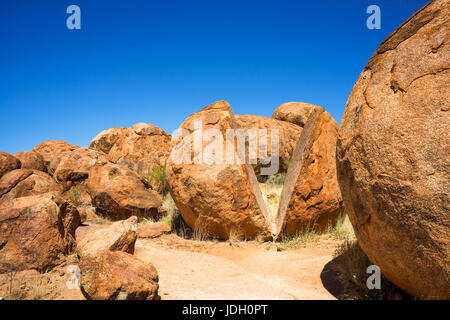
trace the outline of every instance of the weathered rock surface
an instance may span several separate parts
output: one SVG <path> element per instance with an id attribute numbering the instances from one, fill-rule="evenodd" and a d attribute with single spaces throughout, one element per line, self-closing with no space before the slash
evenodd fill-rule
<path id="1" fill-rule="evenodd" d="M 91 170 L 89 174 L 88 185 L 88 190 L 92 198 L 92 202 L 99 214 L 113 220 L 123 220 L 135 215 L 139 217 L 155 218 L 159 216 L 162 203 L 161 197 L 154 191 L 148 188 L 144 180 L 141 179 L 136 172 L 126 167 L 110 163 L 103 165 L 95 165 Z"/>
<path id="2" fill-rule="evenodd" d="M 122 127 L 105 130 L 93 139 L 90 145 L 93 148 L 108 153 L 112 161 L 116 163 L 122 160 L 130 161 L 135 164 L 141 160 L 147 158 L 146 167 L 149 168 L 149 160 L 159 163 L 164 164 L 170 153 L 171 147 L 171 136 L 161 129 L 153 125 L 145 123 L 139 123 L 129 128 Z"/>
<path id="3" fill-rule="evenodd" d="M 299 126 L 303 128 L 305 125 L 312 111 L 320 107 L 308 103 L 296 102 L 290 102 L 282 104 L 276 108 L 272 116 L 273 119 L 289 122 Z"/>
<path id="4" fill-rule="evenodd" d="M 288 170 L 280 201 L 277 220 L 280 232 L 285 235 L 295 235 L 296 232 L 310 228 L 317 231 L 324 231 L 327 227 L 335 225 L 339 217 L 343 212 L 343 201 L 337 180 L 336 167 L 336 146 L 338 127 L 331 115 L 319 106 L 311 115 L 298 142 Z"/>
<path id="5" fill-rule="evenodd" d="M 152 264 L 143 262 L 137 258 L 125 252 L 105 250 L 95 256 L 83 256 L 80 261 L 81 279 L 81 286 L 82 292 L 87 299 L 106 300 L 148 300 L 159 299 L 158 292 L 158 275 L 157 271 Z"/>
<path id="6" fill-rule="evenodd" d="M 137 237 L 137 217 L 133 216 L 126 220 L 117 222 L 88 234 L 81 240 L 77 244 L 77 249 L 80 260 L 81 281 L 82 291 L 84 295 L 87 299 L 117 300 L 130 299 L 137 299 L 142 300 L 159 298 L 157 294 L 158 288 L 158 273 L 152 264 L 143 262 L 132 255 L 135 249 L 135 244 Z"/>
<path id="7" fill-rule="evenodd" d="M 80 217 L 77 210 L 69 203 L 61 200 L 53 194 L 38 195 L 13 199 L 0 204 L 0 256 L 3 260 L 0 264 L 0 271 L 4 272 L 12 269 L 19 270 L 35 269 L 42 272 L 47 271 L 64 261 L 64 256 L 74 251 L 75 247 L 75 230 L 78 226 Z"/>
<path id="8" fill-rule="evenodd" d="M 116 127 L 118 128 L 113 128 L 105 130 L 98 134 L 90 143 L 90 147 L 97 150 L 108 154 L 117 141 L 129 131 L 129 128 L 121 127 Z"/>
<path id="9" fill-rule="evenodd" d="M 46 141 L 41 143 L 35 147 L 32 151 L 40 153 L 43 157 L 45 165 L 48 167 L 54 156 L 61 152 L 66 151 L 72 151 L 79 148 L 78 146 L 68 144 L 67 142 L 60 140 L 49 140 L 51 141 Z"/>
<path id="10" fill-rule="evenodd" d="M 137 172 L 141 174 L 145 174 L 151 172 L 155 166 L 164 166 L 170 154 L 170 152 L 164 151 L 159 151 L 149 154 L 140 160 L 135 164 L 134 169 Z"/>
<path id="11" fill-rule="evenodd" d="M 6 173 L 13 170 L 21 168 L 21 164 L 20 160 L 13 156 L 5 152 L 1 151 L 0 152 L 0 178 Z"/>
<path id="12" fill-rule="evenodd" d="M 201 121 L 203 132 L 209 129 L 216 129 L 225 137 L 227 129 L 233 129 L 237 127 L 230 107 L 225 101 L 219 101 L 188 117 L 180 127 L 190 133 L 184 139 L 180 136 L 178 142 L 167 162 L 166 174 L 171 194 L 186 223 L 195 230 L 212 237 L 226 239 L 232 234 L 245 238 L 250 238 L 260 234 L 270 234 L 268 225 L 265 218 L 268 214 L 268 210 L 261 193 L 252 166 L 243 164 L 225 164 L 225 151 L 221 157 L 216 149 L 217 160 L 222 161 L 223 165 L 205 157 L 214 153 L 206 151 L 202 154 L 206 156 L 197 162 L 199 154 L 194 152 L 193 145 L 196 134 L 193 133 L 196 119 Z M 207 150 L 215 145 L 219 149 L 225 148 L 225 138 L 218 143 L 212 143 L 210 139 L 204 139 L 203 144 L 203 150 Z M 185 164 L 177 160 L 182 159 L 185 150 L 192 150 L 190 159 L 195 161 L 190 164 Z M 243 157 L 236 152 L 232 152 L 236 159 Z"/>
<path id="13" fill-rule="evenodd" d="M 372 262 L 380 267 L 383 275 L 392 282 L 413 296 L 430 299 L 450 299 L 450 214 L 449 187 L 450 121 L 449 112 L 450 90 L 450 66 L 449 27 L 450 8 L 448 0 L 435 0 L 420 10 L 386 38 L 371 58 L 356 83 L 350 95 L 340 127 L 337 148 L 337 161 L 338 177 L 346 208 L 361 247 Z"/>
<path id="14" fill-rule="evenodd" d="M 0 203 L 17 198 L 48 193 L 52 193 L 58 196 L 61 192 L 61 188 L 48 174 L 41 171 L 28 169 L 16 169 L 7 173 L 0 178 Z"/>
<path id="15" fill-rule="evenodd" d="M 120 138 L 112 148 L 109 154 L 114 163 L 120 160 L 127 160 L 136 163 L 148 156 L 154 154 L 161 154 L 162 159 L 158 159 L 158 162 L 162 162 L 164 163 L 171 150 L 171 136 L 161 129 L 153 125 L 145 123 L 140 123 L 133 126 L 123 135 Z"/>
<path id="16" fill-rule="evenodd" d="M 30 169 L 37 170 L 45 172 L 47 171 L 44 160 L 43 156 L 39 153 L 32 151 L 25 151 L 23 152 L 19 152 L 14 154 L 15 157 L 20 160 L 21 164 L 21 169 Z"/>
<path id="17" fill-rule="evenodd" d="M 77 250 L 80 256 L 83 255 L 90 255 L 95 256 L 102 251 L 106 250 L 117 251 L 121 251 L 133 254 L 136 240 L 137 238 L 137 217 L 133 216 L 126 220 L 116 222 L 104 228 L 99 229 L 84 236 L 82 240 L 78 241 L 77 246 Z"/>
<path id="18" fill-rule="evenodd" d="M 86 180 L 89 176 L 89 172 L 92 167 L 97 164 L 99 165 L 103 165 L 110 162 L 108 155 L 93 149 L 87 148 L 80 148 L 73 151 L 69 151 L 61 152 L 56 158 L 55 156 L 50 166 L 55 169 L 53 176 L 57 182 L 63 186 L 64 191 L 65 191 L 78 184 Z"/>
<path id="19" fill-rule="evenodd" d="M 156 238 L 164 234 L 170 233 L 172 231 L 172 227 L 169 225 L 164 223 L 152 222 L 142 222 L 144 223 L 139 223 L 137 229 L 138 238 Z"/>
<path id="20" fill-rule="evenodd" d="M 236 122 L 239 128 L 246 131 L 251 130 L 255 130 L 255 135 L 250 137 L 249 142 L 250 146 L 255 146 L 257 151 L 256 155 L 258 159 L 268 157 L 272 157 L 272 130 L 278 130 L 278 143 L 274 140 L 274 144 L 278 146 L 279 172 L 286 172 L 289 164 L 289 161 L 302 131 L 302 128 L 292 124 L 285 122 L 265 117 L 253 115 L 235 115 Z M 267 132 L 267 136 L 264 136 L 264 132 Z M 245 152 L 248 154 L 248 150 Z"/>

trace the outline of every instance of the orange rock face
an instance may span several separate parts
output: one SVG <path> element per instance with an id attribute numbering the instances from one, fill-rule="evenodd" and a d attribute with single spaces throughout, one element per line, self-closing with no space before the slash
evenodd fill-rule
<path id="1" fill-rule="evenodd" d="M 273 119 L 289 122 L 299 126 L 303 128 L 305 125 L 312 111 L 320 107 L 311 104 L 299 102 L 289 102 L 283 104 L 276 108 L 272 116 Z"/>
<path id="2" fill-rule="evenodd" d="M 118 128 L 113 128 L 105 130 L 100 133 L 92 140 L 90 144 L 90 148 L 109 154 L 110 151 L 116 142 L 130 130 L 124 127 L 116 127 Z"/>
<path id="3" fill-rule="evenodd" d="M 72 151 L 78 148 L 78 146 L 72 145 L 69 144 L 64 141 L 60 140 L 50 140 L 52 141 L 47 141 L 43 142 L 35 147 L 32 151 L 40 153 L 43 157 L 45 165 L 48 166 L 52 160 L 54 156 L 61 152 L 66 151 Z"/>
<path id="4" fill-rule="evenodd" d="M 289 123 L 260 116 L 252 115 L 235 115 L 236 122 L 239 128 L 246 130 L 253 129 L 256 133 L 255 138 L 249 140 L 249 143 L 258 146 L 257 152 L 258 156 L 260 151 L 267 150 L 267 151 L 262 153 L 270 157 L 272 154 L 272 149 L 271 130 L 276 129 L 278 132 L 278 140 L 279 168 L 279 172 L 286 172 L 294 149 L 302 131 L 302 128 Z M 267 130 L 267 138 L 260 139 L 260 130 Z"/>
<path id="5" fill-rule="evenodd" d="M 172 227 L 170 225 L 162 223 L 154 222 L 155 223 L 149 222 L 144 222 L 139 224 L 137 229 L 138 237 L 139 238 L 156 238 L 164 234 L 169 233 L 172 231 Z"/>
<path id="6" fill-rule="evenodd" d="M 137 217 L 133 216 L 126 220 L 117 222 L 88 234 L 78 242 L 77 247 L 78 254 L 80 258 L 81 286 L 82 292 L 87 299 L 106 300 L 145 300 L 158 299 L 158 275 L 157 271 L 152 264 L 143 262 L 132 255 L 135 249 L 135 244 L 137 237 Z"/>
<path id="7" fill-rule="evenodd" d="M 194 229 L 213 237 L 226 239 L 232 234 L 245 238 L 251 238 L 259 234 L 270 235 L 269 226 L 265 218 L 268 214 L 268 210 L 264 202 L 252 166 L 243 164 L 225 164 L 225 151 L 221 157 L 218 150 L 209 154 L 216 154 L 218 159 L 222 159 L 222 164 L 213 163 L 208 164 L 206 159 L 197 163 L 177 163 L 176 158 L 186 150 L 191 150 L 191 160 L 198 156 L 193 147 L 195 138 L 193 133 L 196 120 L 202 122 L 202 130 L 215 129 L 225 137 L 227 129 L 233 129 L 237 127 L 230 107 L 224 100 L 208 106 L 187 118 L 179 128 L 189 131 L 190 140 L 180 138 L 167 162 L 167 168 L 166 172 L 171 194 L 186 223 Z M 206 138 L 201 142 L 204 150 L 212 146 L 211 141 Z M 225 139 L 216 146 L 225 148 Z M 237 153 L 233 151 L 231 154 L 238 157 Z"/>
<path id="8" fill-rule="evenodd" d="M 164 151 L 157 151 L 153 153 L 147 155 L 142 159 L 137 162 L 133 167 L 134 170 L 139 173 L 143 174 L 151 172 L 155 166 L 164 166 L 170 154 L 171 153 L 166 150 Z"/>
<path id="9" fill-rule="evenodd" d="M 52 193 L 58 196 L 61 192 L 61 188 L 48 174 L 38 170 L 22 169 L 17 169 L 9 172 L 0 178 L 0 204 L 9 200 L 17 198 L 48 193 Z"/>
<path id="10" fill-rule="evenodd" d="M 298 142 L 288 170 L 280 201 L 278 220 L 279 232 L 285 235 L 293 235 L 300 230 L 309 228 L 319 231 L 323 231 L 328 227 L 334 225 L 339 217 L 343 212 L 343 201 L 337 180 L 336 167 L 336 146 L 338 127 L 333 118 L 323 108 L 318 107 L 311 115 Z"/>
<path id="11" fill-rule="evenodd" d="M 80 217 L 77 210 L 67 202 L 62 202 L 52 194 L 43 194 L 34 196 L 22 197 L 4 202 L 0 204 L 0 254 L 3 258 L 3 262 L 0 266 L 1 273 L 13 269 L 22 270 L 35 269 L 44 273 L 62 262 L 65 254 L 72 253 L 75 247 L 75 230 L 78 226 Z"/>
<path id="12" fill-rule="evenodd" d="M 162 202 L 161 197 L 154 191 L 148 188 L 144 181 L 132 170 L 126 167 L 115 164 L 109 163 L 104 165 L 96 165 L 90 170 L 87 188 L 92 198 L 92 202 L 96 207 L 97 213 L 114 220 L 122 220 L 134 216 L 151 218 L 159 215 Z"/>
<path id="13" fill-rule="evenodd" d="M 129 218 L 129 219 L 115 222 L 108 226 L 95 231 L 84 236 L 77 244 L 77 251 L 80 256 L 87 255 L 95 256 L 100 252 L 106 250 L 117 251 L 121 251 L 133 254 L 137 237 L 137 217 L 133 216 Z"/>
<path id="14" fill-rule="evenodd" d="M 37 170 L 45 172 L 47 171 L 44 160 L 43 156 L 39 153 L 32 151 L 26 151 L 22 152 L 19 152 L 14 154 L 15 157 L 20 160 L 22 169 L 30 169 Z"/>
<path id="15" fill-rule="evenodd" d="M 93 148 L 108 153 L 112 161 L 116 163 L 122 160 L 130 161 L 136 164 L 139 161 L 147 158 L 147 162 L 151 160 L 155 162 L 164 164 L 171 150 L 171 136 L 161 129 L 153 125 L 145 123 L 140 123 L 128 128 L 114 128 L 106 130 L 101 133 L 93 139 L 90 145 Z"/>
<path id="16" fill-rule="evenodd" d="M 436 0 L 426 5 L 385 39 L 364 68 L 351 93 L 341 122 L 337 147 L 337 165 L 339 181 L 348 213 L 361 247 L 373 263 L 379 266 L 385 277 L 413 296 L 430 299 L 450 299 L 450 217 L 449 180 L 450 128 L 449 105 L 450 98 L 449 29 L 450 6 L 447 0 Z"/>
<path id="17" fill-rule="evenodd" d="M 120 160 L 127 160 L 136 163 L 149 155 L 163 153 L 165 158 L 169 155 L 171 148 L 171 136 L 159 128 L 150 124 L 142 123 L 132 126 L 128 132 L 120 138 L 112 148 L 109 154 L 114 163 Z M 165 162 L 163 159 L 159 161 Z"/>
<path id="18" fill-rule="evenodd" d="M 50 166 L 55 170 L 53 176 L 55 180 L 63 186 L 64 190 L 68 190 L 71 187 L 84 181 L 89 177 L 89 172 L 92 167 L 97 164 L 99 165 L 103 165 L 109 162 L 109 156 L 101 152 L 88 148 L 80 148 L 73 151 L 69 151 L 61 152 L 56 158 L 55 156 Z"/>
<path id="19" fill-rule="evenodd" d="M 0 178 L 6 173 L 12 170 L 18 169 L 22 166 L 20 160 L 13 156 L 5 152 L 1 151 L 0 152 Z"/>
<path id="20" fill-rule="evenodd" d="M 81 286 L 82 292 L 87 299 L 104 300 L 150 300 L 159 299 L 158 292 L 158 275 L 157 271 L 152 264 L 144 262 L 126 252 L 106 250 L 95 256 L 89 256 L 81 257 L 80 263 L 81 275 Z"/>

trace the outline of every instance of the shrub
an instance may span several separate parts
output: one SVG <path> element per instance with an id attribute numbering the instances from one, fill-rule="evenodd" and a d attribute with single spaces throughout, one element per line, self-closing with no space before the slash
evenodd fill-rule
<path id="1" fill-rule="evenodd" d="M 283 185 L 285 181 L 286 175 L 286 173 L 279 173 L 277 174 L 268 176 L 267 181 L 266 179 L 266 184 L 275 185 Z"/>
<path id="2" fill-rule="evenodd" d="M 111 145 L 112 146 L 108 146 L 103 150 L 105 154 L 109 154 L 113 146 Z"/>
<path id="3" fill-rule="evenodd" d="M 72 201 L 72 203 L 76 206 L 80 206 L 82 203 L 81 199 L 80 199 L 82 194 L 82 190 L 76 188 L 72 188 L 64 193 L 64 194 L 68 199 Z"/>
<path id="4" fill-rule="evenodd" d="M 166 178 L 166 166 L 164 165 L 158 166 L 160 165 L 156 165 L 150 170 L 143 174 L 143 175 L 152 187 L 152 189 L 153 189 L 164 196 L 167 195 L 168 191 L 168 186 Z"/>

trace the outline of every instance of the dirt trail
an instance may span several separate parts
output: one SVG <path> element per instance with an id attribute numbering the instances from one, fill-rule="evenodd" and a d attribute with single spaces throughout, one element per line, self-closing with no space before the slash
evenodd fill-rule
<path id="1" fill-rule="evenodd" d="M 157 268 L 159 275 L 159 294 L 163 300 L 174 299 L 300 299 L 336 299 L 323 286 L 320 275 L 326 264 L 332 260 L 332 255 L 339 241 L 328 238 L 321 238 L 319 242 L 310 243 L 304 248 L 293 250 L 277 251 L 272 243 L 261 243 L 254 241 L 232 243 L 228 242 L 187 240 L 174 234 L 167 234 L 154 239 L 137 239 L 135 256 L 146 262 L 150 262 Z M 32 287 L 36 282 L 45 284 L 44 296 L 40 299 L 85 299 L 79 289 L 67 289 L 66 284 L 68 276 L 66 271 L 68 264 L 42 275 L 36 272 L 23 271 L 18 277 L 15 287 L 20 288 L 26 284 Z M 78 241 L 92 231 L 107 227 L 107 225 L 87 224 L 77 229 L 76 235 Z M 0 277 L 0 293 L 5 291 L 8 279 Z"/>
<path id="2" fill-rule="evenodd" d="M 160 295 L 162 299 L 336 299 L 323 287 L 320 277 L 323 268 L 332 258 L 334 247 L 333 243 L 326 245 L 322 244 L 307 248 L 279 252 L 265 249 L 269 244 L 263 244 L 255 242 L 240 242 L 234 245 L 224 242 L 211 242 L 186 240 L 171 234 L 157 239 L 137 241 L 135 255 L 141 259 L 153 263 L 159 272 Z"/>

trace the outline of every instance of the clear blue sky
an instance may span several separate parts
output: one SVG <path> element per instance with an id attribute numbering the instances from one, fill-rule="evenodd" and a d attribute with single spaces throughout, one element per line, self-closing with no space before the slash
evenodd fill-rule
<path id="1" fill-rule="evenodd" d="M 0 150 L 12 153 L 31 149 L 42 141 L 60 139 L 85 147 L 95 135 L 108 128 L 146 122 L 157 125 L 171 134 L 188 115 L 217 100 L 228 100 L 236 114 L 255 114 L 269 117 L 279 104 L 290 101 L 308 102 L 325 107 L 339 124 L 349 94 L 357 78 L 370 57 L 386 36 L 428 1 L 424 0 L 385 0 L 247 1 L 243 0 L 173 1 L 17 0 L 0 0 Z M 71 3 L 81 7 L 81 30 L 67 30 L 66 25 L 66 9 Z M 371 3 L 381 7 L 381 30 L 366 29 L 366 9 Z"/>

